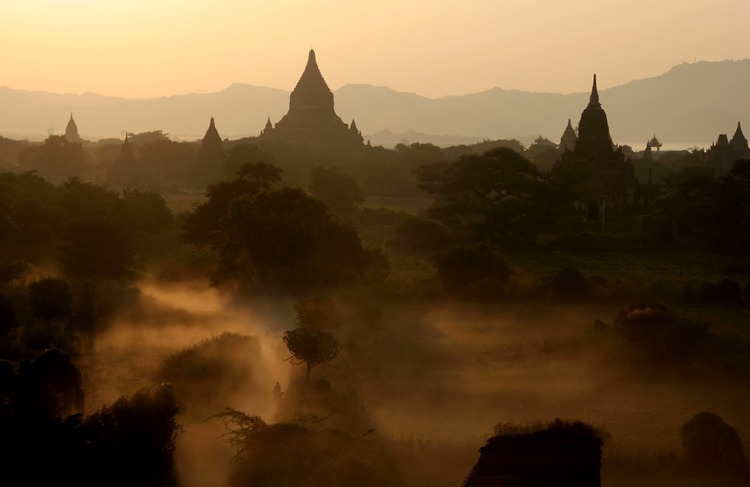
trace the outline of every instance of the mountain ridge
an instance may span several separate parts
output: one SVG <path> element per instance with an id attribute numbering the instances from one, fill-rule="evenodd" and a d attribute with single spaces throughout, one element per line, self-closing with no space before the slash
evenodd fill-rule
<path id="1" fill-rule="evenodd" d="M 220 134 L 227 139 L 258 135 L 269 116 L 274 124 L 287 112 L 289 99 L 288 90 L 236 82 L 217 92 L 179 94 L 156 98 L 129 99 L 87 92 L 79 95 L 15 89 L 0 86 L 0 136 L 40 140 L 50 133 L 62 133 L 72 112 L 82 136 L 93 140 L 121 135 L 125 132 L 161 130 L 180 140 L 196 140 L 205 133 L 210 117 L 214 117 Z M 527 138 L 533 135 L 541 135 L 557 142 L 569 118 L 576 124 L 587 103 L 590 85 L 575 93 L 544 93 L 494 87 L 480 92 L 431 98 L 414 93 L 397 91 L 387 86 L 363 84 L 346 84 L 334 91 L 337 114 L 348 124 L 354 118 L 366 137 L 385 131 L 395 134 L 407 133 L 471 139 Z M 664 142 L 710 144 L 719 134 L 733 131 L 737 121 L 750 117 L 750 97 L 745 87 L 750 86 L 750 59 L 685 63 L 674 66 L 661 75 L 634 80 L 599 91 L 603 107 L 607 113 L 613 138 L 618 143 L 646 142 L 654 133 Z"/>

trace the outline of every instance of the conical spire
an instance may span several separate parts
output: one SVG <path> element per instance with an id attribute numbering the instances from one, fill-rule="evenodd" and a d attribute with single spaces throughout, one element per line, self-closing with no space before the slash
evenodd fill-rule
<path id="1" fill-rule="evenodd" d="M 740 158 L 745 158 L 750 157 L 750 147 L 748 146 L 748 142 L 744 135 L 742 131 L 740 122 L 738 122 L 737 129 L 730 142 L 731 145 Z"/>
<path id="2" fill-rule="evenodd" d="M 71 112 L 69 120 L 66 127 L 65 134 L 65 138 L 70 142 L 77 142 L 81 141 L 78 131 L 77 126 L 73 118 L 73 114 Z"/>
<path id="3" fill-rule="evenodd" d="M 128 132 L 126 132 L 124 141 L 121 147 L 120 160 L 126 161 L 130 161 L 134 160 L 134 155 L 133 150 L 128 137 Z"/>
<path id="4" fill-rule="evenodd" d="M 356 131 L 354 132 L 358 131 L 358 129 L 355 122 L 354 118 L 353 118 L 349 128 L 351 129 L 349 130 Z"/>
<path id="5" fill-rule="evenodd" d="M 742 122 L 738 121 L 737 128 L 735 133 L 733 137 L 733 139 L 743 139 L 745 138 L 741 128 L 741 123 Z"/>
<path id="6" fill-rule="evenodd" d="M 596 74 L 594 74 L 593 77 L 593 84 L 591 93 L 590 98 L 589 107 L 600 107 L 599 97 L 598 92 L 596 78 Z"/>
<path id="7" fill-rule="evenodd" d="M 222 146 L 222 140 L 215 126 L 214 118 L 211 116 L 209 126 L 202 140 L 201 147 L 216 146 Z"/>
<path id="8" fill-rule="evenodd" d="M 268 130 L 273 128 L 270 118 L 270 116 L 268 116 L 267 122 L 265 126 L 265 129 Z"/>
<path id="9" fill-rule="evenodd" d="M 305 68 L 298 82 L 290 96 L 290 110 L 301 109 L 305 109 L 305 107 L 325 107 L 333 112 L 333 94 L 329 88 L 322 75 L 317 64 L 314 50 L 311 49 L 308 56 L 308 60 Z"/>
<path id="10" fill-rule="evenodd" d="M 569 117 L 568 122 L 560 141 L 559 148 L 560 151 L 564 151 L 566 149 L 572 151 L 575 147 L 577 136 L 571 122 L 571 120 Z"/>

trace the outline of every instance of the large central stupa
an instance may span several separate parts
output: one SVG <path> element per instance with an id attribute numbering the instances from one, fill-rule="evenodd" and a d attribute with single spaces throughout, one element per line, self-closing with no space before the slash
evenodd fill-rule
<path id="1" fill-rule="evenodd" d="M 595 74 L 589 103 L 581 115 L 577 138 L 570 134 L 568 128 L 560 144 L 573 145 L 572 149 L 565 147 L 552 169 L 553 177 L 573 186 L 584 201 L 579 203 L 587 207 L 587 220 L 600 220 L 604 208 L 620 208 L 636 205 L 638 182 L 634 175 L 634 167 L 629 157 L 624 154 L 622 148 L 614 145 L 610 134 L 607 116 L 600 103 Z M 569 121 L 568 127 L 572 133 L 572 128 Z"/>
<path id="2" fill-rule="evenodd" d="M 362 146 L 363 138 L 354 121 L 348 126 L 334 111 L 334 97 L 318 67 L 314 50 L 310 50 L 306 67 L 290 97 L 289 111 L 274 127 L 269 120 L 260 135 L 261 139 L 284 141 L 295 145 L 323 149 L 333 149 Z"/>

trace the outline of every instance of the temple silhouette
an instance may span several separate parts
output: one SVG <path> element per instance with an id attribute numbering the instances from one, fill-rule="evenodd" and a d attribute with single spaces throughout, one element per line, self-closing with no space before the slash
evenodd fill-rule
<path id="1" fill-rule="evenodd" d="M 113 161 L 108 170 L 107 178 L 110 184 L 122 188 L 130 188 L 136 181 L 136 160 L 134 151 L 128 137 L 128 133 L 126 131 L 124 142 L 121 144 L 119 156 Z"/>
<path id="2" fill-rule="evenodd" d="M 65 137 L 67 141 L 72 143 L 75 142 L 81 142 L 82 140 L 78 132 L 77 126 L 73 118 L 73 114 L 71 112 L 70 118 L 67 124 L 65 132 Z"/>
<path id="3" fill-rule="evenodd" d="M 571 135 L 572 128 L 570 121 L 561 141 L 562 153 L 553 167 L 553 177 L 563 181 L 576 189 L 581 200 L 579 204 L 586 208 L 587 220 L 599 220 L 604 207 L 618 209 L 637 204 L 638 182 L 634 175 L 634 167 L 629 157 L 626 157 L 621 148 L 614 145 L 611 138 L 606 114 L 600 103 L 595 74 L 589 103 L 582 113 L 576 140 Z M 573 150 L 568 148 L 573 142 Z"/>
<path id="4" fill-rule="evenodd" d="M 363 138 L 354 121 L 348 126 L 334 111 L 334 96 L 325 81 L 318 67 L 314 50 L 310 49 L 307 64 L 296 86 L 290 95 L 289 112 L 273 126 L 269 117 L 265 127 L 260 134 L 260 139 L 283 141 L 296 145 L 316 149 L 334 149 L 363 147 Z"/>
<path id="5" fill-rule="evenodd" d="M 206 133 L 202 139 L 198 150 L 195 157 L 193 171 L 193 178 L 199 181 L 204 181 L 209 183 L 213 183 L 221 179 L 223 172 L 223 163 L 226 157 L 226 151 L 224 147 L 222 139 L 215 125 L 214 117 L 211 117 Z"/>
<path id="6" fill-rule="evenodd" d="M 725 173 L 730 170 L 735 161 L 742 159 L 750 159 L 750 147 L 748 147 L 748 142 L 742 131 L 740 122 L 738 122 L 736 130 L 731 140 L 724 134 L 720 134 L 717 141 L 710 148 L 706 153 L 706 165 L 710 166 L 716 169 L 718 173 Z"/>

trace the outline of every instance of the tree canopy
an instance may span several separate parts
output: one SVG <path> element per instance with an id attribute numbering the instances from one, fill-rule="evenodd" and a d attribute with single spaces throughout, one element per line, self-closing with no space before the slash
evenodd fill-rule
<path id="1" fill-rule="evenodd" d="M 306 366 L 306 373 L 305 377 L 306 383 L 308 382 L 313 368 L 318 365 L 331 361 L 337 357 L 341 349 L 341 343 L 334 337 L 332 333 L 308 326 L 298 326 L 296 329 L 289 330 L 284 333 L 283 339 L 291 355 L 289 358 L 292 364 L 297 365 L 304 363 Z"/>
<path id="2" fill-rule="evenodd" d="M 492 244 L 505 243 L 526 243 L 533 240 L 538 230 L 538 223 L 543 218 L 548 207 L 549 192 L 536 166 L 511 149 L 500 146 L 481 155 L 466 155 L 451 163 L 440 163 L 419 167 L 417 173 L 421 188 L 437 198 L 429 212 L 430 216 L 448 226 L 461 238 L 468 241 L 486 241 Z"/>
<path id="3" fill-rule="evenodd" d="M 285 187 L 273 188 L 279 179 L 278 168 L 262 163 L 243 166 L 238 178 L 231 182 L 223 182 L 208 188 L 208 200 L 186 218 L 183 235 L 188 242 L 210 246 L 216 250 L 218 257 L 217 270 L 213 276 L 216 283 L 234 283 L 240 288 L 253 292 L 272 292 L 301 295 L 315 290 L 362 282 L 373 267 L 384 266 L 384 260 L 378 252 L 364 248 L 356 230 L 338 221 L 323 202 L 306 194 L 302 189 Z"/>

